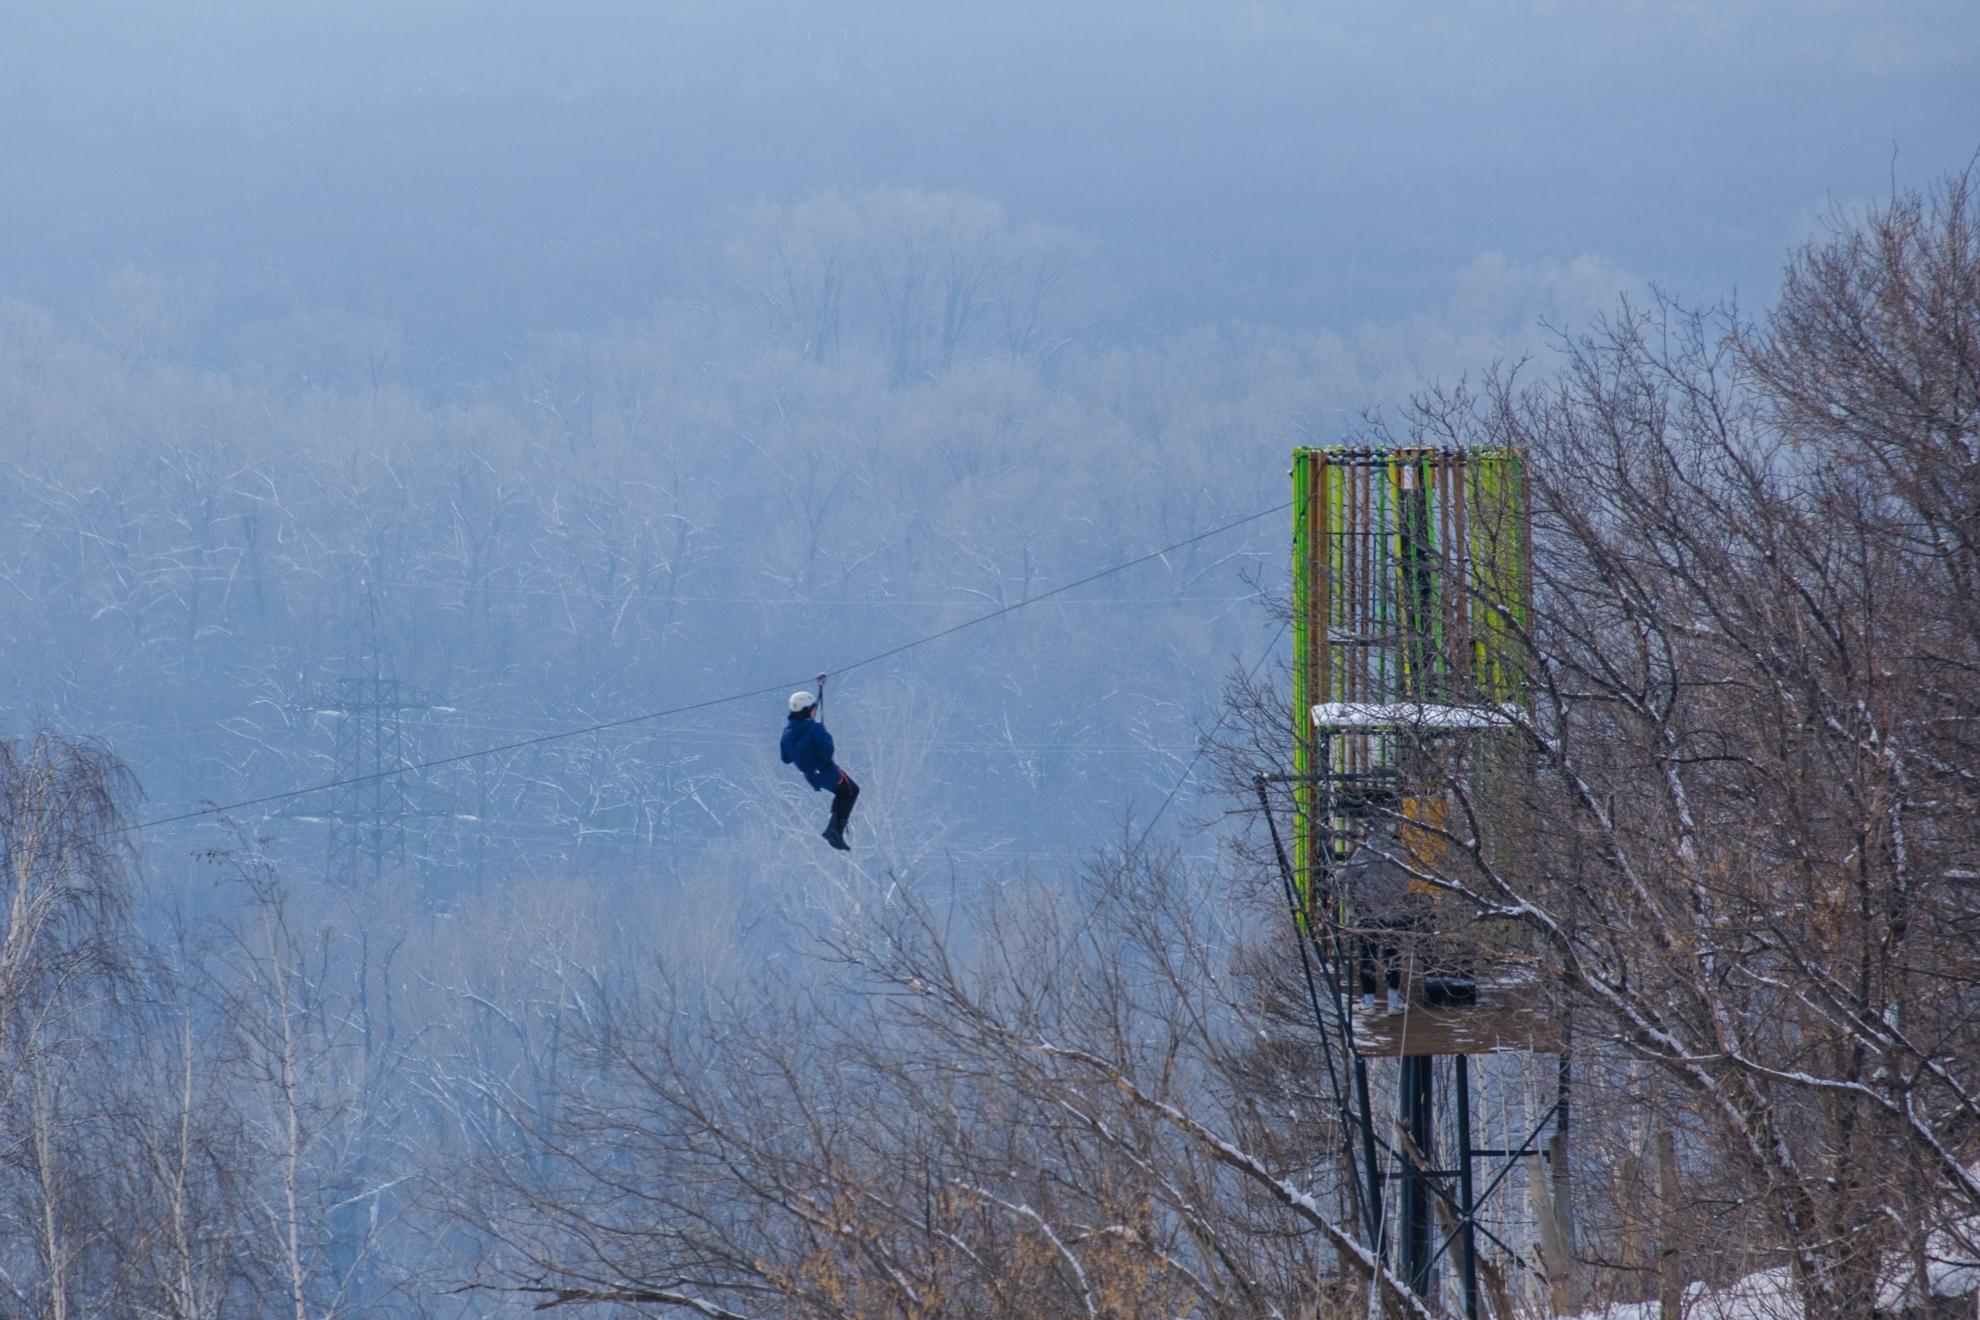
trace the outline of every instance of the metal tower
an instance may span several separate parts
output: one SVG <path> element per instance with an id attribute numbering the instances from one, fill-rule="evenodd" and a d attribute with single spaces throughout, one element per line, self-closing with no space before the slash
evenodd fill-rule
<path id="1" fill-rule="evenodd" d="M 361 595 L 354 675 L 335 680 L 302 703 L 309 714 L 335 719 L 334 767 L 327 811 L 311 816 L 331 823 L 327 860 L 327 874 L 345 887 L 381 882 L 388 868 L 402 868 L 406 864 L 408 821 L 433 813 L 420 807 L 427 793 L 424 778 L 409 770 L 406 729 L 408 713 L 448 711 L 433 694 L 391 678 L 375 602 L 367 584 Z"/>
<path id="2" fill-rule="evenodd" d="M 1566 1133 L 1565 1063 L 1549 1078 L 1551 1095 L 1508 1104 L 1508 1073 L 1479 1070 L 1479 1059 L 1561 1052 L 1560 1032 L 1513 930 L 1479 931 L 1471 913 L 1445 912 L 1438 888 L 1422 880 L 1443 868 L 1458 813 L 1492 814 L 1518 797 L 1518 733 L 1527 695 L 1517 652 L 1530 597 L 1528 508 L 1523 454 L 1506 449 L 1297 449 L 1294 454 L 1294 774 L 1292 852 L 1280 859 L 1303 948 L 1330 1076 L 1348 1140 L 1342 1155 L 1364 1239 L 1434 1311 L 1445 1308 L 1446 1285 L 1469 1320 L 1481 1315 L 1481 1252 L 1491 1252 L 1486 1275 L 1532 1266 L 1531 1233 L 1508 1233 L 1505 1212 L 1485 1213 L 1551 1128 L 1557 1144 Z M 1272 811 L 1264 775 L 1257 786 L 1268 820 Z"/>

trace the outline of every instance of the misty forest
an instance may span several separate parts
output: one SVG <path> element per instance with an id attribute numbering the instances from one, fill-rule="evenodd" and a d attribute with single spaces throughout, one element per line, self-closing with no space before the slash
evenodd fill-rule
<path id="1" fill-rule="evenodd" d="M 40 1318 L 627 1316 L 1943 1320 L 1980 1315 L 1980 26 L 1961 5 L 1504 6 L 1084 5 L 465 3 L 84 3 L 0 12 L 0 1314 Z"/>

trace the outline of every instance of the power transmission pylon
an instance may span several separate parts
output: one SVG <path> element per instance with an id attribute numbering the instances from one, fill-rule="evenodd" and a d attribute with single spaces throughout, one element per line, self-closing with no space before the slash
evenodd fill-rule
<path id="1" fill-rule="evenodd" d="M 408 822 L 433 813 L 423 807 L 427 786 L 423 777 L 409 768 L 416 762 L 407 753 L 406 722 L 409 713 L 449 711 L 435 695 L 390 676 L 375 604 L 368 584 L 361 596 L 356 674 L 337 679 L 305 701 L 309 714 L 335 719 L 334 769 L 328 809 L 318 817 L 331 823 L 327 860 L 327 875 L 346 887 L 380 883 L 388 870 L 406 865 Z"/>

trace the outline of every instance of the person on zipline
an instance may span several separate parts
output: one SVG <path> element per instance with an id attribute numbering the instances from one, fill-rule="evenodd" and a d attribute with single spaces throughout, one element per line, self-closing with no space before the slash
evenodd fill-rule
<path id="1" fill-rule="evenodd" d="M 860 787 L 834 763 L 834 741 L 821 721 L 814 717 L 818 697 L 808 690 L 792 693 L 789 701 L 790 713 L 781 738 L 781 759 L 785 764 L 795 764 L 815 791 L 833 791 L 830 820 L 822 835 L 832 847 L 839 850 L 849 850 L 844 833 Z"/>

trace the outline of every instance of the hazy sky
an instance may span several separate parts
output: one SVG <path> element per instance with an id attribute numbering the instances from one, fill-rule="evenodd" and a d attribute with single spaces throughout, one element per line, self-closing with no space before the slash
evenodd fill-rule
<path id="1" fill-rule="evenodd" d="M 1018 221 L 1063 225 L 1094 241 L 1127 333 L 1204 321 L 1246 320 L 1345 328 L 1442 308 L 1478 260 L 1612 271 L 1706 295 L 1733 285 L 1764 298 L 1786 245 L 1810 231 L 1827 200 L 1857 201 L 1961 166 L 1980 143 L 1980 6 L 1953 0 L 1912 3 L 1483 3 L 1412 5 L 1255 2 L 739 3 L 477 0 L 35 4 L 6 0 L 0 47 L 0 289 L 64 306 L 117 266 L 213 269 L 222 324 L 326 305 L 400 320 L 429 357 L 470 371 L 534 329 L 594 326 L 704 281 L 723 214 L 740 203 L 887 184 L 966 191 L 999 200 Z"/>

